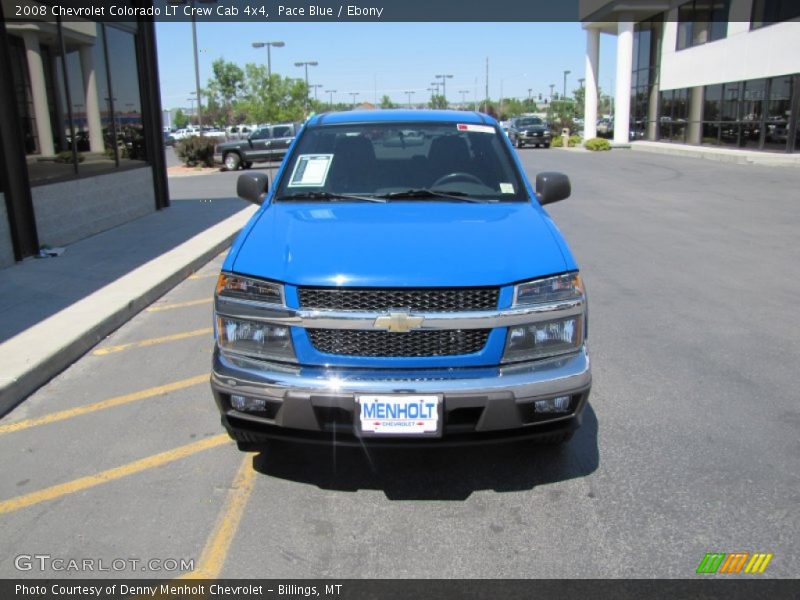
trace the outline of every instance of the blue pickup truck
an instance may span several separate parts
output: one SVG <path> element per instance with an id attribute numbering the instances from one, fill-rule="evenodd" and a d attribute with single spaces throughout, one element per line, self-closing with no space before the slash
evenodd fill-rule
<path id="1" fill-rule="evenodd" d="M 483 114 L 458 111 L 377 110 L 322 114 L 308 120 L 287 153 L 271 187 L 264 173 L 250 172 L 239 176 L 237 194 L 262 206 L 239 235 L 225 261 L 217 283 L 214 308 L 215 343 L 211 384 L 224 426 L 242 450 L 257 450 L 272 440 L 351 445 L 454 445 L 526 439 L 555 444 L 568 441 L 579 424 L 590 392 L 591 372 L 586 346 L 587 306 L 583 282 L 567 245 L 542 205 L 570 196 L 570 179 L 556 172 L 539 173 L 532 187 L 513 148 L 495 120 Z"/>

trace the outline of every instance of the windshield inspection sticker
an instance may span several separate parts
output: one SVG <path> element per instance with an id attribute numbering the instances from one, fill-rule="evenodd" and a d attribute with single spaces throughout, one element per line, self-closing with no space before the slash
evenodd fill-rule
<path id="1" fill-rule="evenodd" d="M 500 189 L 501 193 L 506 194 L 511 194 L 515 193 L 514 187 L 512 183 L 507 183 L 504 182 L 500 183 Z"/>
<path id="2" fill-rule="evenodd" d="M 334 156 L 333 154 L 304 154 L 299 156 L 296 162 L 287 187 L 319 187 L 324 185 Z"/>
<path id="3" fill-rule="evenodd" d="M 484 125 L 466 124 L 457 124 L 457 128 L 459 131 L 478 132 L 483 133 L 494 134 L 495 130 L 493 127 Z"/>

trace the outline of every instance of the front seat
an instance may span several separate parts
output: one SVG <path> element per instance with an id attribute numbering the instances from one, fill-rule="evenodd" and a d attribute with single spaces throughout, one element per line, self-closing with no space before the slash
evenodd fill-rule
<path id="1" fill-rule="evenodd" d="M 462 137 L 455 135 L 447 135 L 433 140 L 428 155 L 428 163 L 430 174 L 430 181 L 431 185 L 443 177 L 452 173 L 461 172 L 471 173 L 472 169 L 472 163 L 467 142 Z"/>
<path id="2" fill-rule="evenodd" d="M 368 139 L 360 135 L 351 137 L 345 136 L 339 138 L 334 147 L 334 156 L 330 168 L 328 189 L 333 193 L 340 192 L 348 193 L 373 191 L 375 177 L 376 159 L 372 142 Z"/>

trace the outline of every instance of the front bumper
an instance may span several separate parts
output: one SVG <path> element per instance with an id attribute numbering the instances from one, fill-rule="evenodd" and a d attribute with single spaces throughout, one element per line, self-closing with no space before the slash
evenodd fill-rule
<path id="1" fill-rule="evenodd" d="M 520 136 L 520 139 L 526 143 L 550 143 L 552 135 L 550 133 L 546 134 L 540 133 L 526 132 Z"/>
<path id="2" fill-rule="evenodd" d="M 499 367 L 484 368 L 401 370 L 297 367 L 227 356 L 215 348 L 211 385 L 225 428 L 243 446 L 256 445 L 273 439 L 286 439 L 303 442 L 344 445 L 391 445 L 442 446 L 507 440 L 534 437 L 577 428 L 591 388 L 590 362 L 584 346 L 577 354 Z M 441 438 L 358 438 L 355 434 L 358 417 L 356 399 L 357 394 L 439 394 L 443 399 L 443 433 Z M 538 413 L 534 411 L 534 401 L 570 395 L 569 411 L 562 413 Z M 229 401 L 232 394 L 263 399 L 266 406 L 263 411 L 247 412 L 234 409 Z"/>

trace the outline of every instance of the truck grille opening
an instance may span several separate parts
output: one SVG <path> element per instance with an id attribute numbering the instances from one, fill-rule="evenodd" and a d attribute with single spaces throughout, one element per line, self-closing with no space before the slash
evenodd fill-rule
<path id="1" fill-rule="evenodd" d="M 426 357 L 462 355 L 476 353 L 483 349 L 486 344 L 490 329 L 417 331 L 402 333 L 375 331 L 328 329 L 308 329 L 307 333 L 313 346 L 320 352 L 337 355 L 372 357 Z"/>
<path id="2" fill-rule="evenodd" d="M 497 309 L 499 288 L 427 288 L 411 289 L 321 288 L 299 287 L 298 291 L 301 308 L 310 308 L 335 310 L 374 311 L 396 309 L 406 309 L 416 311 L 443 312 Z"/>

